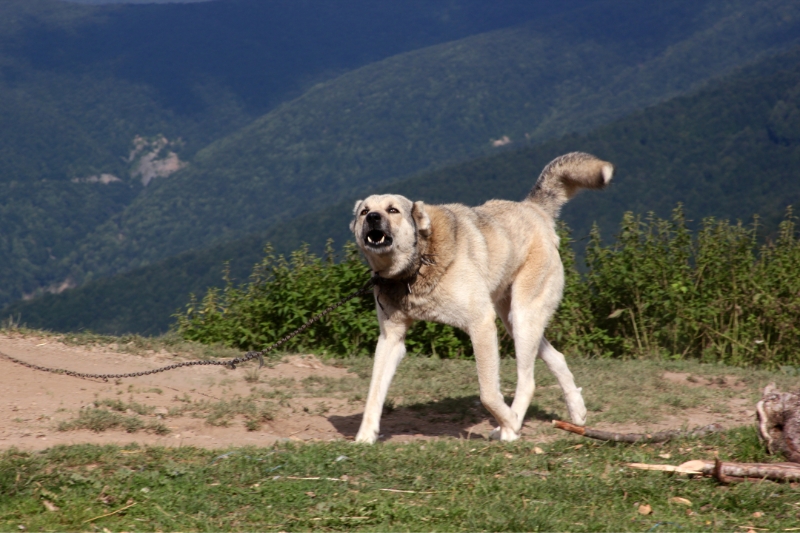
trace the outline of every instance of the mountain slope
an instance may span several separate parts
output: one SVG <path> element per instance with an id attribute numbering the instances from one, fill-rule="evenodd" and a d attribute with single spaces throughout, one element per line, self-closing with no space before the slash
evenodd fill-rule
<path id="1" fill-rule="evenodd" d="M 800 38 L 800 4 L 781 0 L 719 3 L 708 0 L 647 4 L 606 1 L 515 27 L 406 53 L 364 67 L 317 86 L 238 131 L 200 151 L 187 169 L 157 184 L 133 202 L 125 213 L 89 236 L 71 258 L 51 274 L 50 282 L 61 282 L 67 275 L 112 274 L 184 251 L 264 230 L 272 225 L 347 197 L 350 191 L 373 187 L 428 169 L 495 151 L 505 143 L 531 143 L 573 131 L 584 131 L 634 110 L 684 92 L 741 64 L 796 43 Z"/>
<path id="2" fill-rule="evenodd" d="M 431 203 L 458 201 L 474 205 L 492 198 L 521 199 L 530 189 L 543 166 L 557 155 L 576 150 L 588 151 L 616 164 L 615 181 L 607 191 L 580 194 L 564 208 L 563 216 L 579 239 L 587 235 L 593 221 L 598 221 L 605 237 L 614 233 L 624 210 L 666 216 L 677 202 L 683 202 L 688 217 L 696 221 L 707 216 L 748 221 L 753 214 L 761 214 L 768 232 L 789 204 L 800 205 L 800 49 L 749 66 L 688 96 L 676 98 L 631 115 L 584 135 L 571 135 L 539 145 L 483 158 L 367 190 L 331 206 L 273 226 L 266 232 L 200 252 L 189 252 L 154 265 L 53 296 L 11 306 L 3 311 L 3 317 L 13 314 L 29 325 L 64 330 L 90 329 L 103 332 L 162 332 L 169 326 L 171 314 L 187 302 L 189 292 L 201 293 L 205 283 L 219 285 L 224 261 L 233 259 L 232 274 L 238 280 L 246 279 L 248 264 L 254 264 L 265 241 L 271 242 L 279 253 L 287 253 L 307 241 L 317 252 L 331 236 L 338 244 L 350 239 L 347 228 L 354 199 L 373 192 L 394 192 Z"/>
<path id="3" fill-rule="evenodd" d="M 142 157 L 129 158 L 139 136 L 157 148 L 163 137 L 169 142 L 156 161 L 167 175 L 209 143 L 236 130 L 286 100 L 296 97 L 315 84 L 384 57 L 519 23 L 531 17 L 566 9 L 554 0 L 539 2 L 508 1 L 499 6 L 476 0 L 444 0 L 397 2 L 386 0 L 351 0 L 345 9 L 335 2 L 282 0 L 229 0 L 188 4 L 88 6 L 53 0 L 3 0 L 0 4 L 0 304 L 48 288 L 56 290 L 101 272 L 69 263 L 54 276 L 52 270 L 90 234 L 141 195 L 150 179 L 136 173 Z M 117 240 L 120 231 L 102 237 Z"/>

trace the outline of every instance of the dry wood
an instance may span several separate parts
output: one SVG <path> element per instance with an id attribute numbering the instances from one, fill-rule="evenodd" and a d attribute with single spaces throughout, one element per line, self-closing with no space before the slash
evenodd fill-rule
<path id="1" fill-rule="evenodd" d="M 83 521 L 82 523 L 87 523 L 92 522 L 99 519 L 117 514 L 132 507 L 136 505 L 136 502 L 132 502 L 123 507 L 112 512 L 97 516 Z"/>
<path id="2" fill-rule="evenodd" d="M 742 463 L 722 462 L 717 459 L 714 464 L 712 475 L 719 481 L 723 483 L 729 483 L 743 481 L 757 481 L 766 480 L 786 482 L 795 482 L 800 481 L 800 464 L 794 463 Z"/>
<path id="3" fill-rule="evenodd" d="M 661 464 L 633 463 L 628 463 L 627 466 L 633 468 L 648 470 L 671 472 L 686 474 L 692 474 L 696 475 L 710 473 L 713 468 L 713 463 L 709 463 L 701 460 L 692 460 L 678 466 Z"/>
<path id="4" fill-rule="evenodd" d="M 784 393 L 777 390 L 775 384 L 771 382 L 764 390 L 761 401 L 757 403 L 756 409 L 759 423 L 758 427 L 761 438 L 766 442 L 767 448 L 770 453 L 781 453 L 790 461 L 800 464 L 800 393 Z"/>
<path id="5" fill-rule="evenodd" d="M 744 481 L 758 481 L 767 480 L 783 482 L 793 482 L 800 481 L 800 465 L 795 463 L 746 463 L 722 462 L 717 459 L 713 462 L 699 460 L 689 461 L 678 466 L 658 464 L 630 463 L 626 466 L 639 469 L 672 472 L 686 474 L 700 474 L 713 477 L 723 483 L 730 483 Z"/>
<path id="6" fill-rule="evenodd" d="M 696 428 L 690 431 L 671 430 L 653 433 L 620 433 L 608 432 L 586 427 L 579 426 L 563 421 L 557 420 L 553 420 L 553 424 L 556 428 L 560 429 L 598 440 L 631 443 L 644 442 L 653 443 L 670 441 L 675 438 L 692 437 L 700 437 L 723 430 L 721 424 L 713 424 Z"/>

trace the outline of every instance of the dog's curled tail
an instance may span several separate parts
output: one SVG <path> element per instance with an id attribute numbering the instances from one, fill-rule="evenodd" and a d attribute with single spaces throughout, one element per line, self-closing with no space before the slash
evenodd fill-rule
<path id="1" fill-rule="evenodd" d="M 559 216 L 561 207 L 582 188 L 595 189 L 602 189 L 611 181 L 614 169 L 612 164 L 601 160 L 589 154 L 581 152 L 573 152 L 558 157 L 546 165 L 526 200 L 536 203 L 555 219 Z"/>

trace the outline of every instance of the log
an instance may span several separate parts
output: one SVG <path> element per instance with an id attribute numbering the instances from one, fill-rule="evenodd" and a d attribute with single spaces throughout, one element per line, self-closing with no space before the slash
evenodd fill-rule
<path id="1" fill-rule="evenodd" d="M 678 466 L 657 464 L 628 463 L 627 466 L 638 469 L 651 470 L 688 474 L 700 474 L 713 477 L 722 483 L 729 483 L 745 481 L 757 481 L 768 480 L 782 482 L 800 482 L 800 464 L 792 463 L 746 463 L 724 462 L 717 459 L 713 462 L 698 460 L 690 461 Z"/>
<path id="2" fill-rule="evenodd" d="M 743 481 L 756 481 L 767 480 L 783 482 L 796 482 L 800 481 L 800 464 L 794 463 L 743 463 L 723 462 L 716 458 L 713 468 L 712 475 L 719 481 L 723 483 L 729 483 Z"/>
<path id="3" fill-rule="evenodd" d="M 765 441 L 768 451 L 773 454 L 782 454 L 791 462 L 800 463 L 800 393 L 785 393 L 778 390 L 774 383 L 770 383 L 764 390 L 761 400 L 757 403 L 756 408 L 758 419 L 758 428 L 761 439 Z"/>
<path id="4" fill-rule="evenodd" d="M 576 425 L 560 420 L 553 420 L 552 423 L 557 428 L 590 438 L 598 440 L 629 443 L 654 443 L 665 442 L 677 438 L 693 438 L 705 436 L 711 433 L 722 431 L 723 427 L 719 424 L 712 424 L 705 426 L 696 428 L 690 431 L 671 430 L 652 433 L 614 433 Z"/>

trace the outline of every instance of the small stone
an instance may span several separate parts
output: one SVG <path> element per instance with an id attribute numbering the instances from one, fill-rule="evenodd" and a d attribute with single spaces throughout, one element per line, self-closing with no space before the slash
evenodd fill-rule
<path id="1" fill-rule="evenodd" d="M 42 502 L 45 508 L 50 512 L 56 512 L 60 510 L 60 508 L 51 502 L 47 500 L 43 500 Z"/>

